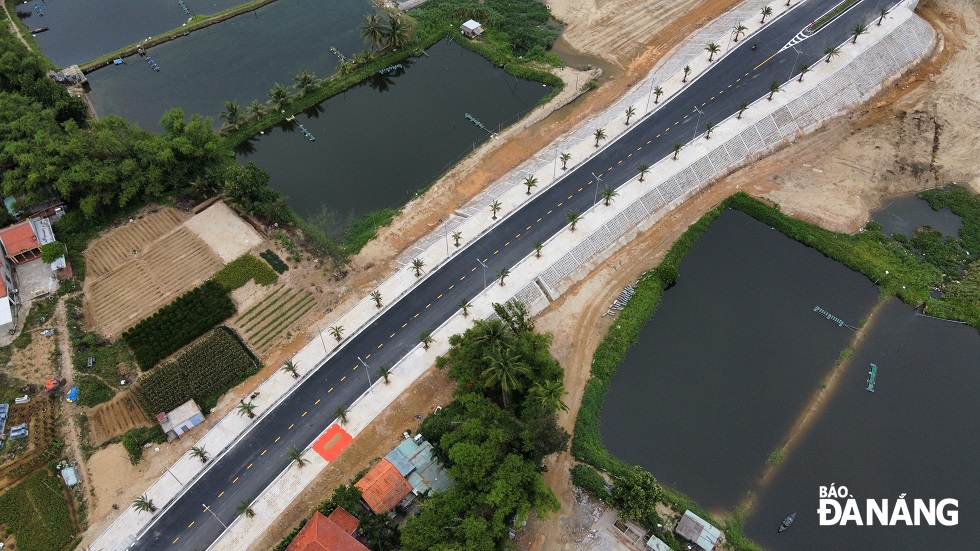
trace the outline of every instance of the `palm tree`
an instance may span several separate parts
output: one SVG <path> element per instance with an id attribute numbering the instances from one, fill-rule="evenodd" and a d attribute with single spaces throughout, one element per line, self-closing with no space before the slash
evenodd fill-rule
<path id="1" fill-rule="evenodd" d="M 635 115 L 636 112 L 634 106 L 631 105 L 626 109 L 625 113 L 626 117 L 625 125 L 629 126 L 630 118 Z"/>
<path id="2" fill-rule="evenodd" d="M 295 87 L 300 90 L 300 97 L 305 96 L 308 90 L 313 87 L 316 81 L 314 74 L 310 73 L 306 69 L 302 70 L 294 77 Z"/>
<path id="3" fill-rule="evenodd" d="M 719 51 L 720 51 L 720 46 L 715 43 L 709 43 L 704 50 L 709 51 L 709 63 L 713 61 L 713 55 Z"/>
<path id="4" fill-rule="evenodd" d="M 710 139 L 711 134 L 715 126 L 714 122 L 708 121 L 705 124 L 706 132 L 705 139 Z"/>
<path id="5" fill-rule="evenodd" d="M 543 249 L 544 244 L 540 241 L 536 241 L 533 246 L 537 258 L 540 258 L 542 249 Z"/>
<path id="6" fill-rule="evenodd" d="M 419 278 L 422 274 L 425 263 L 421 258 L 416 258 L 412 260 L 411 265 L 412 268 L 415 272 L 415 276 Z"/>
<path id="7" fill-rule="evenodd" d="M 250 507 L 250 503 L 246 500 L 242 500 L 235 508 L 236 514 L 239 516 L 244 515 L 248 518 L 251 518 L 255 516 L 254 510 Z"/>
<path id="8" fill-rule="evenodd" d="M 789 7 L 791 3 L 791 0 L 787 0 L 786 4 L 784 5 L 787 7 Z"/>
<path id="9" fill-rule="evenodd" d="M 342 341 L 345 330 L 344 326 L 340 325 L 336 325 L 329 328 L 329 332 L 338 342 Z"/>
<path id="10" fill-rule="evenodd" d="M 292 375 L 293 378 L 295 379 L 299 378 L 299 373 L 296 365 L 290 358 L 283 363 L 282 370 Z"/>
<path id="11" fill-rule="evenodd" d="M 502 204 L 498 200 L 494 200 L 490 206 L 492 213 L 492 219 L 495 220 L 497 219 L 497 214 L 502 208 Z"/>
<path id="12" fill-rule="evenodd" d="M 336 419 L 338 419 L 341 425 L 346 425 L 348 421 L 348 417 L 350 410 L 344 406 L 338 405 L 335 410 L 334 414 Z"/>
<path id="13" fill-rule="evenodd" d="M 563 402 L 562 397 L 568 393 L 564 388 L 562 381 L 554 380 L 543 383 L 535 383 L 529 390 L 529 397 L 536 402 L 548 410 L 557 411 L 557 410 L 568 411 L 568 406 Z"/>
<path id="14" fill-rule="evenodd" d="M 640 182 L 644 181 L 645 174 L 649 172 L 651 167 L 648 164 L 642 163 L 637 166 L 637 169 L 640 175 Z"/>
<path id="15" fill-rule="evenodd" d="M 146 496 L 146 494 L 141 495 L 133 502 L 132 507 L 136 510 L 140 512 L 147 512 L 152 513 L 157 511 L 157 508 L 151 499 Z"/>
<path id="16" fill-rule="evenodd" d="M 432 330 L 423 330 L 419 335 L 419 340 L 425 350 L 427 350 L 431 343 L 435 342 L 435 340 L 432 336 Z"/>
<path id="17" fill-rule="evenodd" d="M 273 105 L 277 109 L 281 109 L 288 101 L 288 92 L 281 84 L 275 83 L 274 87 L 268 94 Z"/>
<path id="18" fill-rule="evenodd" d="M 383 27 L 384 39 L 385 46 L 397 50 L 402 48 L 409 42 L 409 30 L 400 16 L 389 14 L 388 19 L 388 24 Z"/>
<path id="19" fill-rule="evenodd" d="M 286 455 L 287 461 L 291 462 L 295 462 L 299 468 L 304 467 L 309 461 L 302 456 L 303 452 L 297 447 L 293 447 L 288 450 Z"/>
<path id="20" fill-rule="evenodd" d="M 675 160 L 676 162 L 679 153 L 682 148 L 682 145 L 674 142 L 673 147 L 673 160 Z"/>
<path id="21" fill-rule="evenodd" d="M 562 164 L 562 168 L 563 170 L 567 170 L 567 163 L 571 158 L 571 157 L 570 153 L 565 152 L 560 155 L 559 159 L 561 160 Z"/>
<path id="22" fill-rule="evenodd" d="M 523 185 L 527 186 L 527 195 L 531 195 L 531 189 L 537 186 L 537 182 L 538 182 L 537 178 L 532 175 L 527 175 L 523 184 Z"/>
<path id="23" fill-rule="evenodd" d="M 224 111 L 219 116 L 220 118 L 225 119 L 228 125 L 237 129 L 241 121 L 241 110 L 237 99 L 230 101 L 224 101 Z"/>
<path id="24" fill-rule="evenodd" d="M 246 416 L 250 419 L 255 417 L 254 411 L 256 407 L 252 402 L 245 402 L 242 400 L 237 407 L 237 412 L 239 415 Z"/>
<path id="25" fill-rule="evenodd" d="M 384 43 L 385 37 L 384 26 L 378 14 L 374 13 L 370 13 L 365 18 L 364 22 L 359 29 L 362 38 L 371 45 L 372 49 L 377 49 Z"/>
<path id="26" fill-rule="evenodd" d="M 833 57 L 839 55 L 841 51 L 839 47 L 835 46 L 829 46 L 824 50 L 824 54 L 827 56 L 825 60 L 828 64 Z"/>
<path id="27" fill-rule="evenodd" d="M 459 248 L 460 244 L 460 240 L 462 236 L 462 232 L 457 230 L 453 232 L 451 237 L 454 241 L 454 246 Z"/>
<path id="28" fill-rule="evenodd" d="M 190 449 L 190 453 L 191 457 L 199 459 L 202 463 L 206 463 L 209 458 L 209 454 L 204 447 L 195 446 Z"/>
<path id="29" fill-rule="evenodd" d="M 798 82 L 802 82 L 803 80 L 804 75 L 812 70 L 810 65 L 806 63 L 802 63 L 799 68 L 800 72 L 800 75 L 798 79 Z"/>
<path id="30" fill-rule="evenodd" d="M 264 108 L 261 103 L 257 100 L 253 100 L 246 109 L 247 112 L 250 118 L 257 119 L 261 117 L 264 111 Z"/>
<path id="31" fill-rule="evenodd" d="M 507 268 L 502 268 L 498 273 L 498 278 L 500 286 L 504 286 L 504 282 L 505 278 L 509 276 L 510 272 L 511 271 Z"/>
<path id="32" fill-rule="evenodd" d="M 598 128 L 593 132 L 593 136 L 595 139 L 595 147 L 598 148 L 600 140 L 604 140 L 607 136 L 603 128 Z"/>
<path id="33" fill-rule="evenodd" d="M 740 36 L 744 34 L 749 29 L 745 25 L 741 24 L 737 24 L 733 29 L 733 34 L 734 42 L 738 43 L 737 42 Z"/>
<path id="34" fill-rule="evenodd" d="M 769 5 L 766 6 L 761 9 L 762 17 L 761 24 L 765 23 L 766 16 L 767 17 L 773 14 L 773 10 Z"/>
<path id="35" fill-rule="evenodd" d="M 378 375 L 384 380 L 385 384 L 389 384 L 389 378 L 392 372 L 391 368 L 387 366 L 381 366 L 378 370 Z"/>
<path id="36" fill-rule="evenodd" d="M 380 309 L 382 305 L 382 296 L 380 292 L 381 291 L 375 290 L 370 294 L 370 298 L 375 301 L 376 305 L 376 307 Z"/>
<path id="37" fill-rule="evenodd" d="M 685 83 L 687 78 L 691 71 L 691 70 L 690 66 L 685 66 L 683 70 L 684 74 L 684 76 L 681 83 Z"/>
<path id="38" fill-rule="evenodd" d="M 773 99 L 773 95 L 781 90 L 782 87 L 778 81 L 773 81 L 770 85 L 770 93 L 767 99 L 770 101 Z"/>
<path id="39" fill-rule="evenodd" d="M 570 224 L 570 231 L 574 231 L 577 223 L 581 218 L 581 214 L 575 210 L 571 210 L 567 212 L 566 216 Z"/>
<path id="40" fill-rule="evenodd" d="M 655 97 L 655 104 L 659 104 L 659 97 L 664 93 L 663 89 L 659 86 L 656 86 L 653 91 L 653 93 Z"/>
<path id="41" fill-rule="evenodd" d="M 887 8 L 880 8 L 880 16 L 877 25 L 880 26 L 885 16 L 889 13 L 889 9 Z"/>
<path id="42" fill-rule="evenodd" d="M 468 309 L 471 305 L 470 301 L 468 299 L 464 298 L 463 298 L 460 303 L 460 307 L 462 311 L 462 314 L 465 318 L 468 314 Z"/>
<path id="43" fill-rule="evenodd" d="M 853 38 L 852 43 L 856 43 L 856 41 L 859 36 L 868 32 L 867 26 L 863 24 L 857 24 L 852 31 Z"/>
<path id="44" fill-rule="evenodd" d="M 749 107 L 748 103 L 743 101 L 739 104 L 737 119 L 741 120 L 741 117 L 745 110 Z"/>
<path id="45" fill-rule="evenodd" d="M 618 196 L 618 192 L 614 189 L 608 186 L 607 186 L 602 190 L 601 194 L 604 200 L 604 205 L 609 207 L 611 199 Z"/>
<path id="46" fill-rule="evenodd" d="M 531 373 L 529 368 L 511 355 L 509 349 L 497 347 L 495 352 L 485 356 L 484 360 L 488 367 L 482 373 L 485 380 L 485 386 L 489 388 L 497 386 L 501 388 L 503 404 L 507 408 L 507 398 L 510 392 L 523 388 L 522 377 L 526 377 Z"/>

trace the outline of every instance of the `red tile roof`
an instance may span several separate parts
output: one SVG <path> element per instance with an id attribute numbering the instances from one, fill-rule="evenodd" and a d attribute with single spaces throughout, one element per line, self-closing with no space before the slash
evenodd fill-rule
<path id="1" fill-rule="evenodd" d="M 355 539 L 342 528 L 320 513 L 316 511 L 313 516 L 301 530 L 286 549 L 286 551 L 369 551 L 366 547 Z"/>
<path id="2" fill-rule="evenodd" d="M 361 489 L 363 499 L 375 513 L 381 514 L 389 511 L 411 492 L 412 487 L 391 462 L 384 458 L 354 485 Z"/>
<path id="3" fill-rule="evenodd" d="M 0 230 L 0 239 L 6 251 L 7 256 L 13 256 L 26 251 L 39 247 L 38 240 L 33 228 L 28 220 L 19 223 Z"/>
<path id="4" fill-rule="evenodd" d="M 342 529 L 347 533 L 353 535 L 359 525 L 359 520 L 343 508 L 338 506 L 327 518 Z"/>

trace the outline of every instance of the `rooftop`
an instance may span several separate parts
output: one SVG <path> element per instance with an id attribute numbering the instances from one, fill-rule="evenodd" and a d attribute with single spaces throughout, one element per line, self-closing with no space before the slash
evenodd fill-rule
<path id="1" fill-rule="evenodd" d="M 368 549 L 343 528 L 324 515 L 317 511 L 287 547 L 285 551 L 368 551 Z M 339 508 L 337 510 L 344 511 Z"/>
<path id="2" fill-rule="evenodd" d="M 6 252 L 6 256 L 13 256 L 23 252 L 31 250 L 40 246 L 38 239 L 30 220 L 26 220 L 7 227 L 0 230 L 0 239 Z"/>
<path id="3" fill-rule="evenodd" d="M 359 520 L 342 507 L 337 507 L 327 518 L 343 530 L 348 534 L 353 534 L 357 529 L 359 525 Z"/>
<path id="4" fill-rule="evenodd" d="M 202 413 L 197 405 L 193 400 L 188 400 L 170 412 L 158 414 L 156 418 L 160 424 L 164 432 L 167 432 Z"/>
<path id="5" fill-rule="evenodd" d="M 392 463 L 387 459 L 383 459 L 360 480 L 354 485 L 362 490 L 362 498 L 374 512 L 380 514 L 388 512 L 413 490 L 411 485 Z"/>
<path id="6" fill-rule="evenodd" d="M 695 545 L 699 548 L 708 551 L 712 550 L 720 537 L 721 533 L 719 530 L 700 517 L 688 510 L 685 513 L 674 529 L 675 532 Z"/>

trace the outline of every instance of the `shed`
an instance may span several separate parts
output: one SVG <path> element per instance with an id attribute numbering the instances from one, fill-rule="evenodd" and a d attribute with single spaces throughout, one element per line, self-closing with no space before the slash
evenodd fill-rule
<path id="1" fill-rule="evenodd" d="M 388 459 L 383 459 L 360 480 L 354 485 L 361 490 L 363 499 L 373 512 L 380 514 L 387 513 L 412 491 L 412 487 L 406 479 Z"/>
<path id="2" fill-rule="evenodd" d="M 481 24 L 474 20 L 470 19 L 462 24 L 460 27 L 460 30 L 464 36 L 471 38 L 476 38 L 483 34 L 484 30 Z"/>
<path id="3" fill-rule="evenodd" d="M 172 440 L 180 437 L 193 427 L 203 422 L 204 417 L 196 403 L 192 400 L 189 400 L 168 413 L 160 413 L 155 417 L 160 424 L 162 429 L 168 436 L 168 440 Z"/>
<path id="4" fill-rule="evenodd" d="M 3 402 L 0 406 L 0 437 L 4 432 L 9 412 L 9 404 Z"/>
<path id="5" fill-rule="evenodd" d="M 352 536 L 353 530 L 348 531 L 350 519 L 354 521 L 354 531 L 358 520 L 351 516 L 349 520 L 345 518 L 339 523 L 334 522 L 343 515 L 334 516 L 339 511 L 347 512 L 338 507 L 328 518 L 317 511 L 296 535 L 290 544 L 286 547 L 286 551 L 368 551 L 368 548 L 363 545 Z"/>
<path id="6" fill-rule="evenodd" d="M 697 549 L 705 551 L 712 551 L 721 535 L 719 530 L 700 517 L 688 510 L 685 513 L 674 529 L 676 533 L 694 545 Z"/>
<path id="7" fill-rule="evenodd" d="M 418 495 L 443 491 L 449 487 L 451 480 L 442 465 L 436 460 L 430 443 L 424 440 L 417 442 L 410 438 L 406 438 L 393 450 L 386 457 L 408 481 L 414 494 Z"/>
<path id="8" fill-rule="evenodd" d="M 672 551 L 670 547 L 661 540 L 655 536 L 651 536 L 649 540 L 645 543 L 645 551 Z"/>
<path id="9" fill-rule="evenodd" d="M 62 469 L 60 473 L 65 482 L 69 487 L 73 487 L 78 484 L 78 480 L 77 473 L 74 467 L 69 466 Z"/>

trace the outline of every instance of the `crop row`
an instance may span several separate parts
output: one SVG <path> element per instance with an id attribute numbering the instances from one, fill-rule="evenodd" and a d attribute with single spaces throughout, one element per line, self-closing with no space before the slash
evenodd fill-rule
<path id="1" fill-rule="evenodd" d="M 281 274 L 288 270 L 289 268 L 273 250 L 268 249 L 260 254 L 261 257 L 268 262 L 277 273 Z"/>
<path id="2" fill-rule="evenodd" d="M 252 279 L 259 285 L 270 285 L 278 281 L 278 274 L 265 262 L 250 254 L 246 253 L 222 268 L 214 275 L 214 279 L 226 289 L 231 290 L 239 288 Z"/>
<path id="3" fill-rule="evenodd" d="M 235 320 L 236 323 L 240 322 L 245 318 L 255 312 L 259 307 L 266 306 L 282 291 L 284 290 L 288 291 L 291 290 L 282 285 L 275 290 L 258 303 L 254 305 L 245 312 L 238 315 Z"/>
<path id="4" fill-rule="evenodd" d="M 296 292 L 289 296 L 284 296 L 283 300 L 277 302 L 274 308 L 265 309 L 243 324 L 244 333 L 250 333 L 254 332 L 256 328 L 263 324 L 267 319 L 281 311 L 292 306 L 299 301 L 310 294 L 297 289 Z"/>
<path id="5" fill-rule="evenodd" d="M 305 302 L 303 306 L 293 312 L 294 314 L 270 328 L 254 345 L 260 349 L 271 343 L 281 333 L 284 328 L 292 324 L 297 320 L 301 318 L 315 306 L 315 300 L 310 300 Z"/>
<path id="6" fill-rule="evenodd" d="M 4 524 L 7 531 L 15 536 L 18 549 L 25 551 L 49 551 L 62 549 L 75 537 L 67 503 L 60 489 L 60 483 L 58 479 L 49 475 L 47 471 L 41 471 L 4 493 L 0 498 L 0 523 Z"/>

